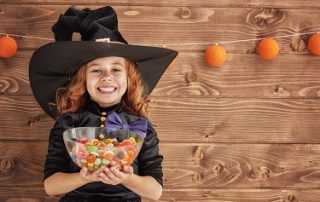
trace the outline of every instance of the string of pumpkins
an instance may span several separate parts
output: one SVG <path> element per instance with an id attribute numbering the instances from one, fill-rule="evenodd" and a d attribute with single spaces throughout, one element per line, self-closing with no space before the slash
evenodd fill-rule
<path id="1" fill-rule="evenodd" d="M 219 67 L 224 64 L 227 58 L 227 53 L 223 46 L 216 44 L 209 46 L 206 50 L 205 55 L 205 59 L 208 64 L 214 67 Z M 263 38 L 259 43 L 257 49 L 259 56 L 263 59 L 267 60 L 271 60 L 275 58 L 278 54 L 280 49 L 277 41 L 271 38 Z M 17 50 L 17 44 L 14 38 L 7 35 L 0 38 L 0 57 L 5 58 L 11 58 L 16 54 Z M 308 41 L 308 48 L 311 53 L 317 56 L 320 56 L 320 34 L 316 33 L 311 36 Z"/>
<path id="2" fill-rule="evenodd" d="M 272 60 L 277 57 L 278 54 L 280 49 L 278 43 L 275 39 L 271 38 L 263 38 L 258 44 L 257 48 L 257 52 L 262 59 L 267 60 Z M 219 67 L 223 65 L 227 59 L 227 55 L 226 51 L 223 46 L 217 44 L 209 46 L 206 50 L 205 55 L 205 59 L 207 63 L 211 66 L 215 67 Z M 311 36 L 308 41 L 308 50 L 313 54 L 317 56 L 320 56 L 320 34 L 316 33 Z"/>

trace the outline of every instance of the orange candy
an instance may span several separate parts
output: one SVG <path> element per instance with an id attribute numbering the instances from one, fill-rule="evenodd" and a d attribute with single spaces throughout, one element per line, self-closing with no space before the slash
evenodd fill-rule
<path id="1" fill-rule="evenodd" d="M 265 38 L 261 40 L 258 45 L 258 50 L 257 50 L 260 57 L 266 60 L 270 60 L 275 59 L 279 52 L 279 45 L 277 41 L 271 38 Z"/>
<path id="2" fill-rule="evenodd" d="M 311 53 L 315 55 L 320 56 L 320 34 L 313 34 L 310 38 L 308 42 L 308 48 Z"/>
<path id="3" fill-rule="evenodd" d="M 106 152 L 103 154 L 103 158 L 107 160 L 109 160 L 113 159 L 114 154 L 111 152 Z"/>
<path id="4" fill-rule="evenodd" d="M 127 152 L 128 159 L 126 160 L 130 163 L 128 164 L 131 164 L 135 155 L 135 152 L 131 150 Z"/>
<path id="5" fill-rule="evenodd" d="M 6 58 L 10 58 L 14 56 L 16 54 L 17 50 L 17 44 L 15 40 L 15 39 L 9 36 L 5 36 L 0 38 L 0 57 Z"/>
<path id="6" fill-rule="evenodd" d="M 88 163 L 94 163 L 96 159 L 96 156 L 91 154 L 88 156 L 87 155 L 87 159 L 86 159 Z"/>
<path id="7" fill-rule="evenodd" d="M 224 64 L 226 60 L 227 56 L 227 54 L 223 46 L 217 45 L 213 45 L 208 47 L 205 53 L 205 59 L 207 63 L 208 64 L 214 67 L 218 67 Z"/>

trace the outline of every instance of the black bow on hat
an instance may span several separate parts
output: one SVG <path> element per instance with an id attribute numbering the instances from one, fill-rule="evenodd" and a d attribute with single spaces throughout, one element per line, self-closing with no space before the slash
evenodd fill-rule
<path id="1" fill-rule="evenodd" d="M 81 66 L 95 59 L 108 56 L 116 56 L 128 58 L 136 63 L 146 88 L 146 95 L 150 94 L 163 74 L 166 69 L 178 54 L 175 50 L 157 47 L 130 45 L 122 36 L 118 29 L 118 21 L 116 13 L 112 7 L 105 7 L 94 10 L 86 9 L 81 10 L 71 7 L 64 13 L 52 27 L 56 41 L 45 45 L 41 47 L 32 55 L 29 66 L 29 77 L 32 90 L 37 101 L 44 111 L 52 117 L 56 117 L 55 110 L 48 104 L 55 103 L 57 89 L 63 87 L 67 86 L 71 79 Z M 72 36 L 75 31 L 81 34 L 81 41 L 72 41 Z"/>
<path id="2" fill-rule="evenodd" d="M 127 42 L 122 36 L 118 29 L 118 21 L 116 13 L 112 7 L 106 7 L 95 10 L 91 10 L 87 8 L 83 10 L 79 10 L 71 6 L 65 13 L 65 14 L 60 16 L 58 21 L 52 26 L 52 31 L 54 32 L 56 41 L 72 41 L 72 33 L 76 32 L 80 33 L 82 41 L 94 41 L 97 39 L 110 38 L 110 41 L 115 41 L 125 43 L 127 44 Z"/>

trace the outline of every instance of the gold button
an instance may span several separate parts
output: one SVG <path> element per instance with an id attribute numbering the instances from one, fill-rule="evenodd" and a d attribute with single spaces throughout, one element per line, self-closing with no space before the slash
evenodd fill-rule
<path id="1" fill-rule="evenodd" d="M 106 112 L 102 112 L 101 115 L 105 116 L 107 113 Z"/>
<path id="2" fill-rule="evenodd" d="M 100 127 L 104 127 L 104 124 L 101 124 Z"/>
<path id="3" fill-rule="evenodd" d="M 99 138 L 102 139 L 105 137 L 104 134 L 100 133 L 102 134 L 99 134 Z"/>
<path id="4" fill-rule="evenodd" d="M 106 119 L 106 117 L 101 117 L 100 119 L 101 121 L 105 121 Z"/>

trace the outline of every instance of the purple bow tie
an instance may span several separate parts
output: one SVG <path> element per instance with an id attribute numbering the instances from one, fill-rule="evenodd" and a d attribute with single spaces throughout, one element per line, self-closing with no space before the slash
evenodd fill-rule
<path id="1" fill-rule="evenodd" d="M 117 113 L 115 112 L 113 112 L 108 115 L 106 120 L 105 123 L 105 127 L 107 131 L 114 131 L 118 129 L 123 129 L 132 131 L 141 135 L 145 138 L 146 137 L 147 127 L 147 122 L 145 119 L 141 119 L 135 122 L 130 125 L 123 123 L 121 119 Z"/>

